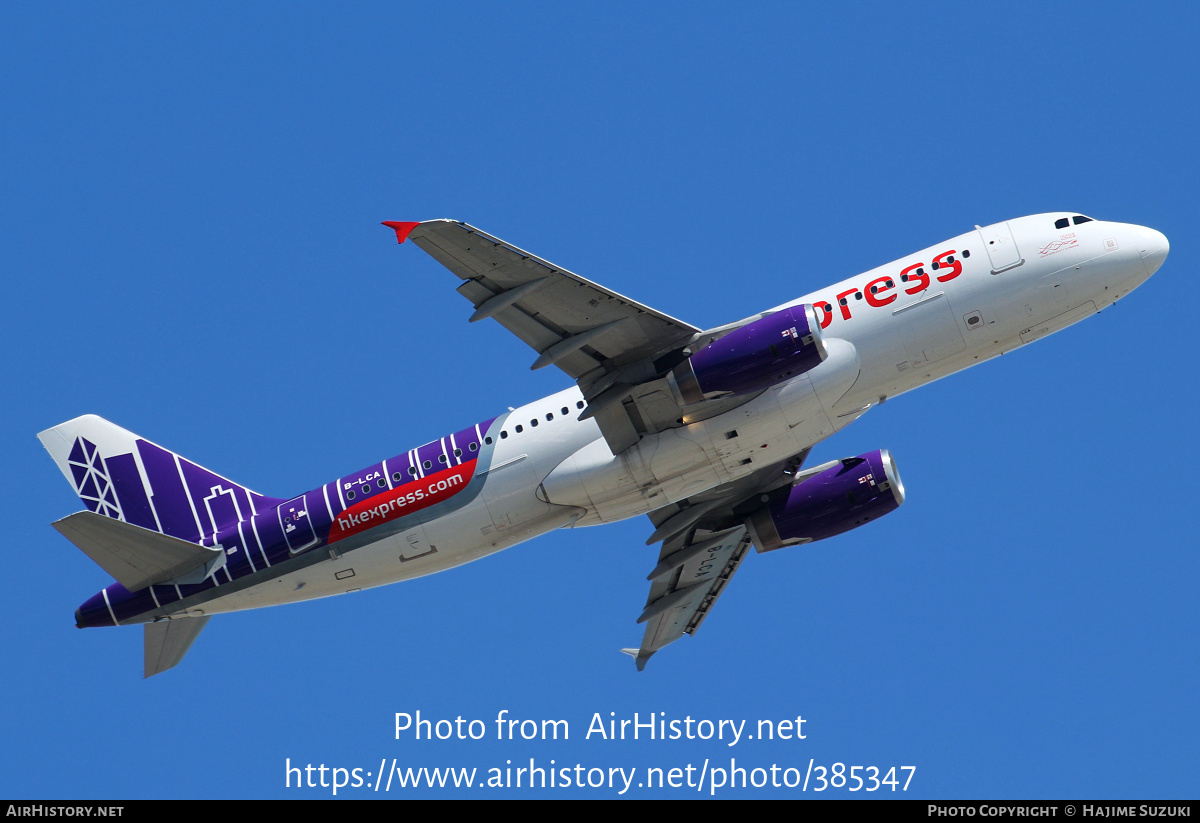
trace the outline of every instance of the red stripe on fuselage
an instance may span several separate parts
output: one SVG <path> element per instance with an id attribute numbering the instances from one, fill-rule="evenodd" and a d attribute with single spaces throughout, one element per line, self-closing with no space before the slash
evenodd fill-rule
<path id="1" fill-rule="evenodd" d="M 335 517 L 328 540 L 330 544 L 444 501 L 466 488 L 472 478 L 476 463 L 474 459 L 456 466 L 448 468 L 380 494 L 375 495 L 346 509 Z"/>

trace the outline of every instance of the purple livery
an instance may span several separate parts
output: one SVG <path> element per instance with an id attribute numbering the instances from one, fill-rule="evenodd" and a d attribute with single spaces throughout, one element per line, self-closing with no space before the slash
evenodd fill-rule
<path id="1" fill-rule="evenodd" d="M 537 351 L 532 368 L 554 365 L 574 381 L 571 387 L 287 499 L 265 497 L 93 415 L 81 417 L 40 433 L 41 440 L 85 507 L 53 525 L 116 580 L 75 612 L 79 627 L 143 624 L 146 677 L 176 666 L 212 615 L 341 594 L 442 571 L 561 528 L 595 525 L 646 515 L 654 528 L 646 544 L 661 544 L 638 621 L 645 626 L 640 646 L 625 650 L 641 669 L 655 652 L 701 626 L 746 556 L 844 534 L 892 512 L 904 502 L 904 488 L 890 453 L 882 449 L 804 469 L 812 449 L 884 401 L 1059 331 L 1123 298 L 1158 270 L 1170 248 L 1164 235 L 1150 228 L 1052 212 L 981 227 L 736 322 L 703 330 L 637 302 L 456 220 L 387 223 L 401 243 L 411 241 L 459 278 L 458 292 L 474 307 L 469 320 L 492 319 Z"/>

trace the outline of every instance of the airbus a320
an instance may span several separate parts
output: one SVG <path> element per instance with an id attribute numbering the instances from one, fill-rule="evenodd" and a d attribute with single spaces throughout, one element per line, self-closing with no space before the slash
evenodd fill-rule
<path id="1" fill-rule="evenodd" d="M 177 665 L 212 615 L 346 593 L 443 571 L 557 529 L 598 525 L 646 514 L 651 522 L 647 545 L 661 544 L 655 562 L 647 558 L 648 595 L 637 621 L 645 626 L 640 646 L 626 649 L 641 670 L 653 653 L 702 625 L 751 547 L 762 552 L 833 537 L 882 517 L 904 503 L 905 491 L 896 463 L 886 448 L 806 468 L 810 449 L 885 400 L 1052 334 L 1122 299 L 1160 268 L 1170 249 L 1165 235 L 1150 228 L 1050 212 L 981 227 L 737 322 L 704 330 L 631 300 L 459 221 L 387 222 L 401 244 L 410 240 L 462 280 L 457 290 L 474 307 L 470 322 L 492 318 L 534 349 L 533 369 L 556 366 L 575 382 L 557 394 L 480 421 L 287 499 L 264 496 L 94 415 L 81 416 L 38 435 L 86 508 L 52 525 L 116 579 L 75 611 L 79 628 L 144 624 L 144 675 L 151 676 Z"/>

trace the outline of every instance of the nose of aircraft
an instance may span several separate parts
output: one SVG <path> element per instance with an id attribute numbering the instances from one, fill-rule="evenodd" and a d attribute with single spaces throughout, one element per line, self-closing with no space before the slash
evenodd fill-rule
<path id="1" fill-rule="evenodd" d="M 1169 243 L 1166 237 L 1161 232 L 1145 227 L 1141 227 L 1138 232 L 1137 247 L 1148 275 L 1152 275 L 1163 263 L 1169 252 Z"/>

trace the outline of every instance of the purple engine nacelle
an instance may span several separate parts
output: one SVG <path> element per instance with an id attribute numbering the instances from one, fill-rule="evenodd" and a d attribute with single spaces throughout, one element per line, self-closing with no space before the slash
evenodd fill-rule
<path id="1" fill-rule="evenodd" d="M 787 546 L 819 540 L 846 532 L 893 511 L 904 502 L 904 488 L 889 450 L 877 450 L 856 457 L 843 459 L 840 464 L 803 480 L 795 485 L 772 493 L 766 505 L 749 516 L 746 521 L 758 551 L 765 552 Z"/>
<path id="2" fill-rule="evenodd" d="M 701 402 L 709 395 L 737 395 L 757 391 L 810 370 L 822 362 L 827 356 L 819 322 L 812 304 L 801 304 L 786 308 L 736 329 L 699 350 L 672 370 L 671 376 L 685 406 Z"/>

